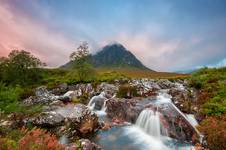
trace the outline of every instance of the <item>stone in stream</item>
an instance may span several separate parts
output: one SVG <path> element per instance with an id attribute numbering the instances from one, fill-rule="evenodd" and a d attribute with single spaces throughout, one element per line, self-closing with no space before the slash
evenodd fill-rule
<path id="1" fill-rule="evenodd" d="M 49 112 L 44 112 L 40 114 L 40 115 L 33 119 L 32 124 L 33 122 L 33 126 L 34 125 L 42 127 L 50 127 L 50 128 L 59 126 L 63 125 L 64 121 L 65 118 L 61 115 L 53 111 Z"/>
<path id="2" fill-rule="evenodd" d="M 48 104 L 58 99 L 58 96 L 56 96 L 50 92 L 48 91 L 46 86 L 42 86 L 35 89 L 35 96 L 31 96 L 23 101 L 23 104 L 27 105 L 30 106 L 28 105 L 43 104 Z"/>
<path id="3" fill-rule="evenodd" d="M 97 115 L 90 110 L 89 109 L 89 108 L 82 104 L 72 105 L 74 104 L 68 104 L 70 105 L 66 105 L 63 107 L 57 107 L 56 109 L 49 112 L 43 112 L 36 117 L 32 119 L 32 124 L 36 126 L 43 127 L 51 128 L 55 128 L 66 126 L 67 133 L 70 137 L 75 136 L 85 137 L 93 133 L 99 128 L 99 124 Z M 60 133 L 58 134 L 63 134 L 61 133 Z"/>
<path id="4" fill-rule="evenodd" d="M 77 134 L 82 137 L 85 137 L 90 134 L 95 132 L 100 126 L 99 124 L 97 115 L 95 113 L 91 112 L 89 108 L 82 104 L 78 104 L 74 106 L 72 113 L 67 116 L 68 115 L 64 116 L 67 117 L 67 125 L 70 132 L 75 131 L 76 131 Z"/>
<path id="5" fill-rule="evenodd" d="M 144 104 L 141 104 L 143 100 L 147 100 L 143 98 L 121 99 L 119 98 L 113 98 L 111 99 L 110 99 L 106 102 L 107 110 L 106 110 L 108 117 L 113 118 L 118 118 L 118 119 L 134 123 L 142 110 L 145 106 L 145 102 Z"/>

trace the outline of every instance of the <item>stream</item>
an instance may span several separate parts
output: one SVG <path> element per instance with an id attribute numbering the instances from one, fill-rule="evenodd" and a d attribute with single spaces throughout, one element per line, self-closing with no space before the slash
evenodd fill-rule
<path id="1" fill-rule="evenodd" d="M 122 124 L 124 125 L 115 126 L 105 131 L 101 130 L 98 131 L 91 140 L 99 145 L 104 149 L 111 150 L 188 150 L 195 149 L 191 142 L 179 141 L 168 136 L 168 129 L 162 124 L 161 119 L 162 113 L 166 110 L 172 112 L 173 109 L 174 115 L 178 115 L 182 118 L 199 134 L 197 129 L 194 127 L 198 124 L 193 115 L 189 114 L 183 114 L 171 101 L 171 97 L 166 90 L 161 90 L 155 100 L 147 102 L 156 107 L 153 109 L 145 108 L 139 115 L 135 123 L 134 124 L 128 123 Z M 107 100 L 106 98 L 102 106 L 101 110 L 95 110 L 95 103 L 94 99 L 98 97 L 96 96 L 89 101 L 88 107 L 97 114 L 101 121 L 107 121 L 111 120 L 107 117 L 106 110 L 107 109 L 105 105 Z M 104 98 L 104 93 L 100 93 L 99 97 Z M 164 111 L 157 111 L 161 108 Z"/>

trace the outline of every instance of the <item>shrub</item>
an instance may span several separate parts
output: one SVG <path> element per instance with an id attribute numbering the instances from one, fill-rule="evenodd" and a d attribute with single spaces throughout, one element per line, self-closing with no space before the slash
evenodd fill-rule
<path id="1" fill-rule="evenodd" d="M 56 136 L 49 133 L 41 129 L 34 129 L 30 131 L 24 130 L 25 134 L 26 133 L 24 137 L 19 141 L 18 146 L 19 150 L 53 150 L 63 150 L 64 148 L 64 146 L 58 143 Z"/>
<path id="2" fill-rule="evenodd" d="M 3 150 L 16 150 L 17 149 L 17 145 L 16 141 L 6 138 L 0 138 L 0 149 Z"/>
<path id="3" fill-rule="evenodd" d="M 19 110 L 20 109 L 18 101 L 23 90 L 18 86 L 12 87 L 6 87 L 5 84 L 1 83 L 0 84 L 0 107 L 1 111 L 3 111 L 7 113 L 11 112 L 15 112 Z"/>
<path id="4" fill-rule="evenodd" d="M 133 86 L 127 85 L 122 85 L 121 87 L 120 85 L 118 92 L 117 93 L 117 97 L 122 98 L 129 98 L 137 96 L 139 96 L 137 92 L 137 88 Z"/>
<path id="5" fill-rule="evenodd" d="M 225 131 L 226 123 L 226 115 L 222 115 L 224 116 L 218 118 L 214 117 L 209 117 L 203 120 L 198 128 L 204 135 L 204 139 L 206 140 L 208 144 L 208 148 L 211 150 L 221 150 L 226 149 L 226 141 L 225 143 L 226 135 L 226 129 Z"/>

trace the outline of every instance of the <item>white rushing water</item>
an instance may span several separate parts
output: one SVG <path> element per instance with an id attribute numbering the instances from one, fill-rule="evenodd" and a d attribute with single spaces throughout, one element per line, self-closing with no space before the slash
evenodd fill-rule
<path id="1" fill-rule="evenodd" d="M 186 116 L 188 120 L 194 127 L 198 125 L 198 123 L 193 114 L 186 114 Z"/>
<path id="2" fill-rule="evenodd" d="M 90 110 L 94 111 L 94 113 L 95 113 L 99 116 L 105 116 L 106 114 L 106 109 L 107 109 L 106 105 L 106 101 L 109 100 L 105 97 L 105 93 L 103 92 L 102 91 L 99 95 L 95 96 L 92 97 L 87 106 L 87 108 L 88 106 Z M 104 101 L 104 103 L 101 109 L 102 110 L 97 110 L 93 109 L 95 108 L 95 101 L 98 99 L 103 99 Z"/>
<path id="3" fill-rule="evenodd" d="M 146 109 L 142 111 L 139 116 L 136 122 L 136 125 L 142 129 L 148 134 L 155 137 L 156 138 L 160 138 L 160 124 L 159 113 L 158 111 L 154 112 L 154 111 L 150 109 Z"/>
<path id="4" fill-rule="evenodd" d="M 170 150 L 162 141 L 154 136 L 151 136 L 148 134 L 143 130 L 139 127 L 135 125 L 131 125 L 133 126 L 125 127 L 124 128 L 124 135 L 128 136 L 132 141 L 133 139 L 133 144 L 138 145 L 140 150 Z"/>

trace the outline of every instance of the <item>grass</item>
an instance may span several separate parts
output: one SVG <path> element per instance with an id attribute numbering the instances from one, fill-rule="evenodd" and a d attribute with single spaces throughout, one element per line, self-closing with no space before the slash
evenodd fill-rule
<path id="1" fill-rule="evenodd" d="M 201 112 L 205 115 L 212 115 L 219 116 L 223 114 L 226 114 L 226 68 L 222 68 L 218 69 L 212 68 L 214 69 L 203 68 L 192 75 L 189 81 L 191 87 L 193 87 L 201 91 L 201 94 L 206 96 L 203 96 L 199 97 L 199 102 L 198 100 L 201 110 Z"/>

